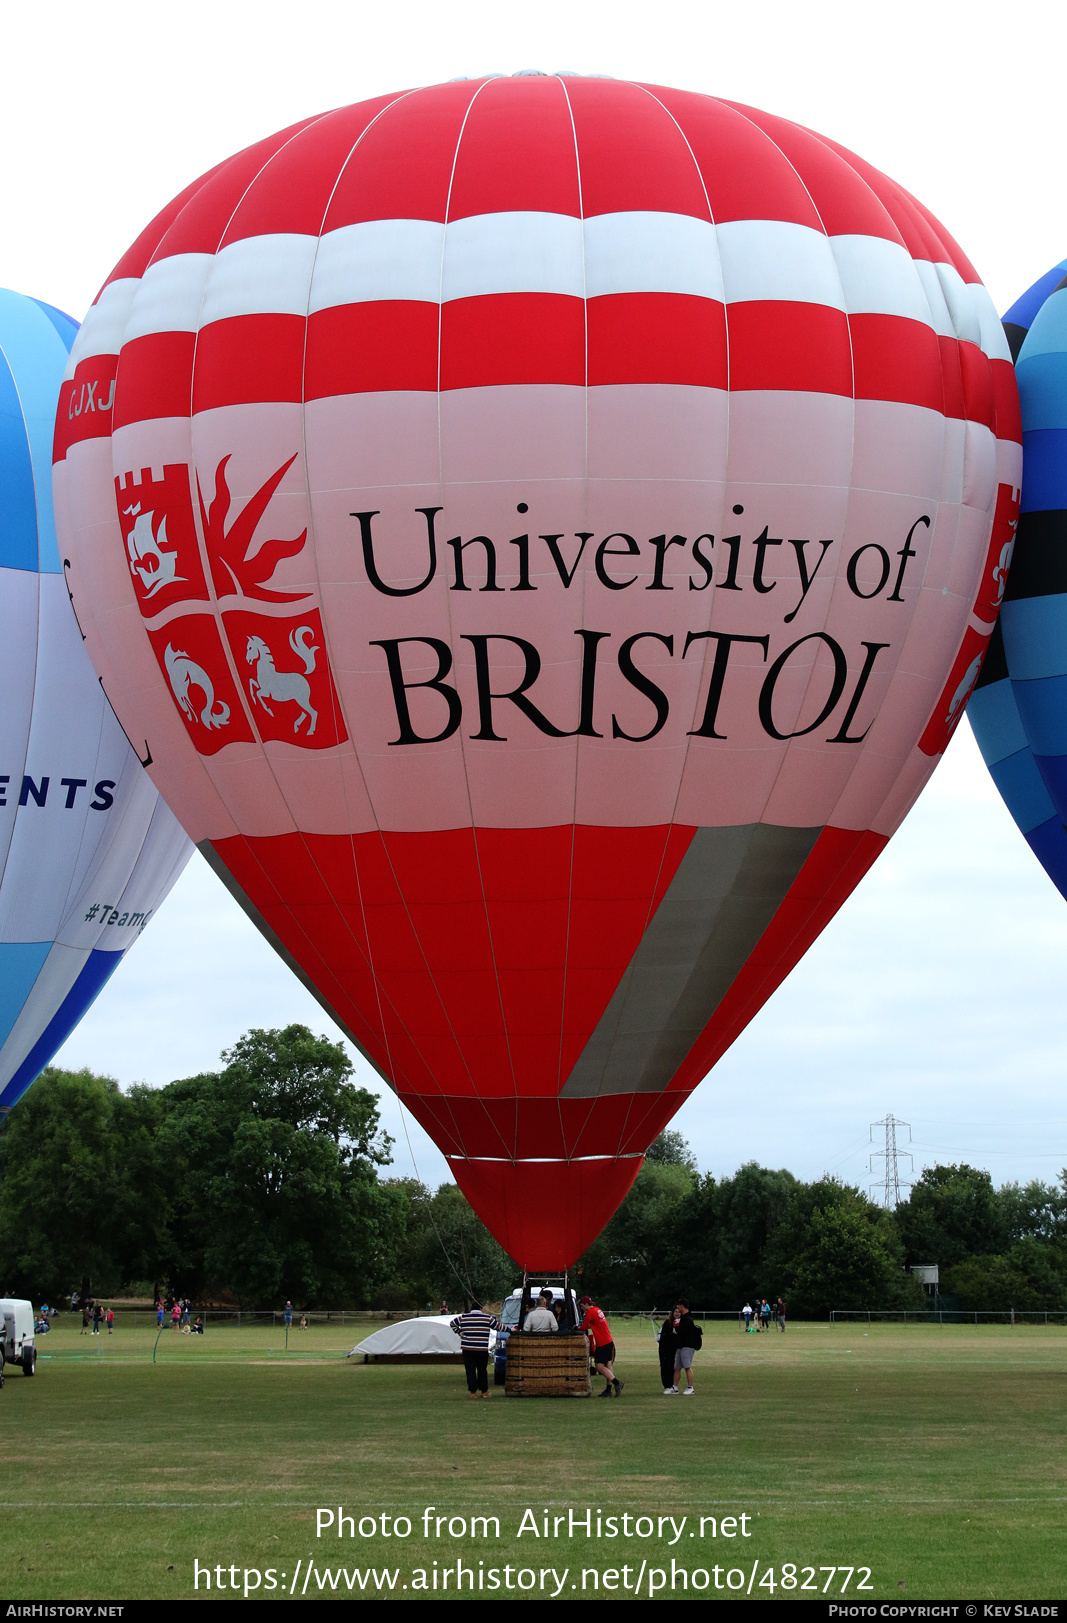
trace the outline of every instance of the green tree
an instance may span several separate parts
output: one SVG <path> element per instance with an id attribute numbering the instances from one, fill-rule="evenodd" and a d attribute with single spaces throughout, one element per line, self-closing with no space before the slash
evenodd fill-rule
<path id="1" fill-rule="evenodd" d="M 695 1173 L 699 1170 L 696 1158 L 683 1134 L 678 1130 L 664 1129 L 645 1153 L 645 1163 L 682 1166 Z"/>
<path id="2" fill-rule="evenodd" d="M 288 1297 L 310 1306 L 360 1301 L 393 1274 L 405 1220 L 403 1191 L 378 1182 L 376 1168 L 389 1159 L 390 1142 L 380 1129 L 375 1095 L 352 1084 L 352 1067 L 343 1047 L 294 1024 L 282 1030 L 249 1032 L 222 1057 L 226 1063 L 222 1073 L 188 1079 L 161 1090 L 164 1119 L 160 1131 L 161 1152 L 180 1173 L 172 1226 L 176 1280 L 229 1289 L 238 1300 L 262 1305 Z"/>
<path id="3" fill-rule="evenodd" d="M 622 1205 L 580 1261 L 582 1287 L 618 1308 L 663 1305 L 672 1289 L 676 1290 L 674 1258 L 684 1234 L 679 1233 L 684 1206 L 698 1184 L 698 1175 L 685 1159 L 647 1159 Z"/>
<path id="4" fill-rule="evenodd" d="M 814 1183 L 796 1186 L 764 1258 L 764 1269 L 770 1276 L 771 1288 L 784 1296 L 792 1312 L 804 1316 L 823 1316 L 833 1309 L 920 1308 L 925 1304 L 921 1286 L 904 1271 L 904 1248 L 891 1214 L 867 1200 L 860 1191 L 829 1177 Z"/>
<path id="5" fill-rule="evenodd" d="M 1004 1312 L 1013 1308 L 1017 1310 L 1063 1309 L 1067 1304 L 1067 1260 L 1060 1249 L 1031 1238 L 1024 1238 L 1001 1254 L 967 1258 L 944 1272 L 939 1286 L 946 1295 L 956 1298 L 960 1310 L 968 1311 Z"/>
<path id="6" fill-rule="evenodd" d="M 1047 1185 L 1035 1179 L 1022 1186 L 1015 1182 L 1000 1186 L 996 1193 L 1002 1227 L 1009 1245 L 1029 1238 L 1062 1245 L 1067 1239 L 1067 1171 L 1064 1171 L 1059 1185 Z"/>
<path id="7" fill-rule="evenodd" d="M 447 1299 L 453 1304 L 462 1296 L 484 1302 L 498 1302 L 521 1281 L 521 1270 L 494 1238 L 475 1213 L 458 1187 L 451 1183 L 440 1185 L 427 1206 L 428 1225 L 423 1232 L 423 1265 L 438 1300 Z"/>
<path id="8" fill-rule="evenodd" d="M 680 1216 L 677 1232 L 680 1241 L 671 1274 L 675 1289 L 711 1309 L 737 1309 L 746 1301 L 778 1289 L 766 1265 L 768 1249 L 798 1186 L 795 1177 L 785 1169 L 772 1170 L 750 1161 L 729 1178 L 704 1177 Z"/>
<path id="9" fill-rule="evenodd" d="M 926 1263 L 948 1268 L 970 1256 L 999 1253 L 1007 1241 L 1003 1211 L 988 1172 L 962 1164 L 927 1167 L 912 1189 L 910 1199 L 897 1208 L 896 1221 L 904 1243 L 909 1265 Z"/>
<path id="10" fill-rule="evenodd" d="M 0 1255 L 5 1274 L 0 1286 L 38 1301 L 60 1297 L 75 1289 L 114 1290 L 123 1270 L 116 1258 L 116 1212 L 127 1205 L 129 1182 L 116 1123 L 123 1102 L 117 1081 L 84 1070 L 75 1073 L 49 1067 L 4 1121 L 0 1133 Z"/>

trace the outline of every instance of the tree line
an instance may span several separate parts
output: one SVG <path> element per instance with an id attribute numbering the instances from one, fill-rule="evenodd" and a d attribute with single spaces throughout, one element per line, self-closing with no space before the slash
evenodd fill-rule
<path id="1" fill-rule="evenodd" d="M 260 1306 L 421 1308 L 473 1296 L 497 1302 L 520 1280 L 518 1270 L 451 1183 L 433 1192 L 416 1180 L 388 1177 L 391 1142 L 381 1127 L 375 1095 L 357 1085 L 344 1048 L 295 1025 L 278 1031 L 250 1031 L 223 1055 L 221 1069 L 152 1089 L 84 1072 L 47 1069 L 0 1128 L 0 1290 L 52 1301 L 76 1291 L 99 1296 L 153 1293 Z M 682 1135 L 668 1130 L 655 1142 L 626 1201 L 580 1262 L 584 1288 L 616 1309 L 661 1307 L 683 1294 L 703 1309 L 737 1309 L 747 1300 L 784 1295 L 794 1316 L 823 1315 L 833 1308 L 922 1308 L 924 1292 L 906 1268 L 915 1263 L 939 1263 L 942 1293 L 963 1309 L 993 1310 L 1067 1307 L 1067 1183 L 994 1186 L 987 1172 L 965 1166 L 930 1167 L 895 1213 L 829 1176 L 809 1183 L 750 1162 L 729 1178 L 701 1175 Z"/>

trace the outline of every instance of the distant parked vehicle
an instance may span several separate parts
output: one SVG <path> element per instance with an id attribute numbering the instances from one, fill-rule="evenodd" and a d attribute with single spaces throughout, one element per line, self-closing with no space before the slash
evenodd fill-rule
<path id="1" fill-rule="evenodd" d="M 2 1318 L 2 1364 L 19 1364 L 24 1375 L 31 1376 L 35 1373 L 36 1358 L 34 1313 L 31 1303 L 27 1300 L 12 1298 L 0 1298 L 0 1314 Z M 2 1381 L 3 1369 L 0 1365 L 0 1381 Z"/>

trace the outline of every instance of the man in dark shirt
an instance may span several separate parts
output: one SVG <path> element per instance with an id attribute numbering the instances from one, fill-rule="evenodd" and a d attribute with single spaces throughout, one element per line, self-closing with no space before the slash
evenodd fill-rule
<path id="1" fill-rule="evenodd" d="M 674 1368 L 675 1342 L 673 1314 L 668 1314 L 661 1325 L 657 1334 L 659 1362 L 664 1395 L 671 1395 L 674 1387 Z"/>
<path id="2" fill-rule="evenodd" d="M 690 1313 L 688 1301 L 680 1299 L 672 1316 L 675 1350 L 675 1373 L 671 1396 L 678 1393 L 678 1374 L 684 1371 L 686 1384 L 682 1390 L 682 1395 L 694 1395 L 692 1368 L 693 1355 L 702 1347 L 702 1332 Z"/>
<path id="3" fill-rule="evenodd" d="M 469 1393 L 470 1397 L 489 1397 L 487 1373 L 490 1333 L 498 1328 L 498 1321 L 494 1316 L 484 1311 L 478 1302 L 472 1302 L 466 1312 L 452 1319 L 450 1327 L 460 1338 Z"/>

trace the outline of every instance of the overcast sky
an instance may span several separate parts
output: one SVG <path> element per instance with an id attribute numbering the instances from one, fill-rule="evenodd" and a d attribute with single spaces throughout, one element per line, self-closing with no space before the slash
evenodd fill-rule
<path id="1" fill-rule="evenodd" d="M 870 8 L 828 3 L 739 5 L 543 0 L 534 8 L 492 4 L 241 3 L 187 0 L 178 8 L 114 2 L 92 8 L 62 3 L 6 10 L 1 185 L 0 284 L 49 300 L 80 319 L 114 262 L 155 212 L 196 175 L 239 148 L 308 114 L 410 85 L 525 67 L 607 73 L 722 95 L 791 117 L 845 144 L 904 184 L 940 217 L 978 267 L 1001 310 L 1067 250 L 1061 162 L 1063 22 L 1051 7 L 1024 3 L 1005 9 L 953 0 Z M 869 1124 L 889 1112 L 911 1124 L 915 1165 L 966 1158 L 1002 1179 L 1055 1178 L 1067 1161 L 1067 1105 L 1063 1101 L 1067 911 L 1003 809 L 966 727 L 881 860 L 794 973 L 676 1118 L 706 1169 L 725 1174 L 750 1157 L 810 1178 L 827 1169 L 866 1185 Z M 57 1058 L 59 1063 L 156 1083 L 217 1065 L 219 1052 L 249 1027 L 303 1021 L 334 1034 L 326 1019 L 197 857 L 166 905 Z M 416 1171 L 430 1183 L 448 1175 L 442 1157 L 408 1118 Z M 399 1171 L 413 1164 L 396 1101 L 381 1087 Z"/>

